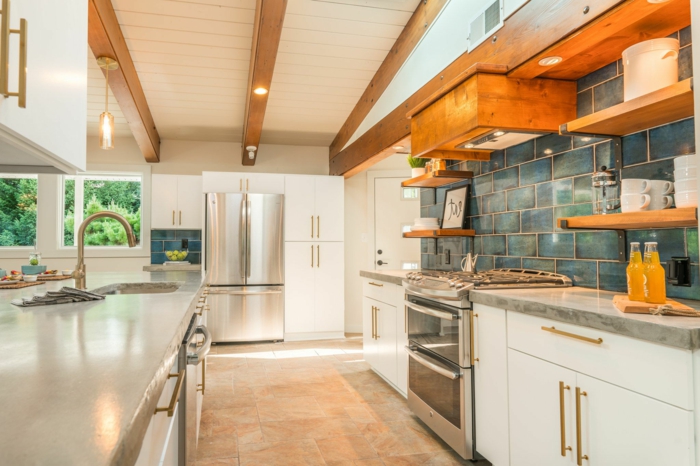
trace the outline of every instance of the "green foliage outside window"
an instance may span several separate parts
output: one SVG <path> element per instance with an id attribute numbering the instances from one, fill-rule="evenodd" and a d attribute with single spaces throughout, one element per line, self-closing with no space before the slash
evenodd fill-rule
<path id="1" fill-rule="evenodd" d="M 33 246 L 36 239 L 37 201 L 37 178 L 0 178 L 0 246 Z"/>

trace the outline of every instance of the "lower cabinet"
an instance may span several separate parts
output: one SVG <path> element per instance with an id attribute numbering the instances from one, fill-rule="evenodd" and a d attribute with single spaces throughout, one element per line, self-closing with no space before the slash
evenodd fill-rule
<path id="1" fill-rule="evenodd" d="M 378 372 L 394 385 L 397 383 L 396 318 L 396 307 L 365 297 L 363 301 L 363 325 L 365 329 L 364 336 L 365 360 Z"/>

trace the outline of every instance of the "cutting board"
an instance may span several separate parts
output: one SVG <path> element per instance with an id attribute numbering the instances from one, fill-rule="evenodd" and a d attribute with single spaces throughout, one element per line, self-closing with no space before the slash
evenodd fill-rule
<path id="1" fill-rule="evenodd" d="M 72 278 L 71 276 L 57 275 L 59 276 L 42 276 L 40 275 L 37 277 L 39 281 L 57 281 L 64 280 Z"/>
<path id="2" fill-rule="evenodd" d="M 0 283 L 0 289 L 18 289 L 33 286 L 44 284 L 41 282 L 29 282 L 17 281 L 19 282 L 4 283 L 6 282 Z"/>
<path id="3" fill-rule="evenodd" d="M 651 314 L 650 309 L 659 307 L 659 304 L 652 304 L 644 302 L 629 300 L 627 295 L 616 295 L 613 299 L 613 305 L 619 310 L 624 313 L 628 313 Z M 673 300 L 667 299 L 666 304 L 673 306 L 674 309 L 694 311 L 693 309 L 685 305 Z"/>

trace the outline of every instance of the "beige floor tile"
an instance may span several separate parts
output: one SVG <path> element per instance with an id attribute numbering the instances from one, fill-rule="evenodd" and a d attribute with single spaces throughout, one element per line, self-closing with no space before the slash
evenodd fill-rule
<path id="1" fill-rule="evenodd" d="M 326 462 L 363 459 L 377 457 L 377 453 L 363 436 L 342 436 L 316 440 L 316 443 L 323 457 Z"/>
<path id="2" fill-rule="evenodd" d="M 384 466 L 384 463 L 381 458 L 372 458 L 370 459 L 348 460 L 342 461 L 338 461 L 326 462 L 327 466 Z"/>
<path id="3" fill-rule="evenodd" d="M 262 422 L 261 426 L 265 441 L 272 442 L 289 440 L 312 439 L 318 439 L 351 435 L 361 435 L 360 431 L 351 419 L 345 418 L 316 418 L 314 419 L 305 419 L 288 421 Z"/>
<path id="4" fill-rule="evenodd" d="M 384 422 L 411 421 L 415 419 L 415 417 L 406 403 L 368 403 L 367 408 L 371 414 L 377 421 Z"/>
<path id="5" fill-rule="evenodd" d="M 269 384 L 267 373 L 263 371 L 264 372 L 247 372 L 239 373 L 237 372 L 233 374 L 233 383 L 234 389 L 237 387 L 244 387 L 265 385 Z"/>
<path id="6" fill-rule="evenodd" d="M 431 453 L 449 450 L 448 446 L 434 434 L 423 427 L 416 421 L 400 421 L 402 422 L 372 423 L 356 423 L 364 436 L 375 449 L 381 457 L 409 455 L 423 453 Z"/>
<path id="7" fill-rule="evenodd" d="M 377 420 L 370 411 L 369 407 L 361 406 L 350 406 L 344 408 L 348 416 L 354 421 L 360 423 L 372 422 L 376 422 Z"/>
<path id="8" fill-rule="evenodd" d="M 283 370 L 272 373 L 270 373 L 268 379 L 270 385 L 284 385 L 306 383 L 322 383 L 327 382 L 325 378 L 312 369 L 308 368 L 305 368 L 300 370 Z"/>
<path id="9" fill-rule="evenodd" d="M 383 458 L 385 465 L 390 466 L 458 466 L 462 465 L 475 466 L 489 466 L 489 463 L 484 461 L 473 462 L 464 460 L 455 453 L 446 451 L 445 452 L 389 457 Z"/>
<path id="10" fill-rule="evenodd" d="M 292 398 L 276 398 L 262 399 L 257 401 L 257 405 L 259 416 L 261 422 L 279 421 L 325 417 L 326 415 L 317 402 L 314 397 L 296 397 Z"/>
<path id="11" fill-rule="evenodd" d="M 280 385 L 273 385 L 271 388 L 275 397 L 290 397 L 309 396 L 324 395 L 332 393 L 344 393 L 347 389 L 341 382 L 324 382 L 322 383 L 307 383 Z"/>
<path id="12" fill-rule="evenodd" d="M 263 433 L 262 432 L 260 423 L 252 423 L 250 424 L 241 424 L 236 427 L 236 433 L 238 441 L 238 445 L 261 443 L 264 441 Z"/>
<path id="13" fill-rule="evenodd" d="M 259 423 L 258 410 L 254 407 L 244 407 L 242 408 L 233 408 L 213 410 L 214 416 L 213 426 L 237 426 L 243 424 Z"/>
<path id="14" fill-rule="evenodd" d="M 227 458 L 236 457 L 238 454 L 236 435 L 224 434 L 206 437 L 198 439 L 197 454 L 197 460 L 217 458 Z"/>
<path id="15" fill-rule="evenodd" d="M 253 396 L 246 397 L 240 396 L 217 396 L 211 395 L 207 394 L 203 399 L 202 410 L 209 410 L 233 408 L 248 407 L 256 407 L 256 401 Z"/>
<path id="16" fill-rule="evenodd" d="M 301 440 L 303 441 L 283 442 L 269 442 L 246 445 L 240 445 L 239 464 L 242 466 L 319 466 L 326 465 L 314 440 Z"/>
<path id="17" fill-rule="evenodd" d="M 209 459 L 205 459 L 196 461 L 195 466 L 212 466 L 221 465 L 238 466 L 238 457 L 233 458 L 227 458 Z"/>
<path id="18" fill-rule="evenodd" d="M 349 407 L 356 408 L 365 406 L 362 399 L 355 394 L 349 391 L 345 392 L 319 396 L 315 397 L 318 403 L 321 407 L 326 415 L 330 417 L 342 417 L 349 416 L 349 413 L 345 409 Z"/>

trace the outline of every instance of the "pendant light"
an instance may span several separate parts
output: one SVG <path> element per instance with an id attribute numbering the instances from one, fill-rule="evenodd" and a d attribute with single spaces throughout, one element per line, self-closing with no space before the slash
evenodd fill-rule
<path id="1" fill-rule="evenodd" d="M 109 150 L 114 148 L 114 116 L 108 111 L 109 93 L 109 71 L 118 69 L 118 64 L 116 60 L 106 57 L 99 57 L 97 60 L 98 65 L 105 70 L 105 80 L 106 84 L 105 91 L 105 111 L 100 115 L 99 124 L 99 145 L 101 149 Z"/>

